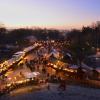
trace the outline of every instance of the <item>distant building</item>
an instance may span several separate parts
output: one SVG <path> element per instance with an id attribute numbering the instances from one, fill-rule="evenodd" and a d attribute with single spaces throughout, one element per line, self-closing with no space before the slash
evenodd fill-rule
<path id="1" fill-rule="evenodd" d="M 35 36 L 31 35 L 33 36 L 29 36 L 25 39 L 29 40 L 30 43 L 32 43 L 36 41 L 37 40 Z"/>

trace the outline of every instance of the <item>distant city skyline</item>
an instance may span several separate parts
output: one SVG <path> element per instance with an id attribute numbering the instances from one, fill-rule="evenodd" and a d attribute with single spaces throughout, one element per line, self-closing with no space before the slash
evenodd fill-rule
<path id="1" fill-rule="evenodd" d="M 4 26 L 11 27 L 33 27 L 50 28 L 63 29 L 80 28 L 84 25 L 84 26 L 91 25 L 93 22 L 100 21 L 100 0 L 0 0 L 0 21 L 1 25 L 2 23 L 6 25 Z"/>

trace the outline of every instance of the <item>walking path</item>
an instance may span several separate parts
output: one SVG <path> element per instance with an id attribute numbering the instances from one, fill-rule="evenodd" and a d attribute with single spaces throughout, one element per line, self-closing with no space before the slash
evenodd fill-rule
<path id="1" fill-rule="evenodd" d="M 44 88 L 43 86 L 42 89 L 38 91 L 29 92 L 23 93 L 25 94 L 15 95 L 9 95 L 11 94 L 4 96 L 3 95 L 0 99 L 1 100 L 100 100 L 100 89 L 87 88 L 76 86 L 67 86 L 67 88 L 65 92 L 61 93 L 59 93 L 59 91 L 57 89 L 58 85 L 54 84 L 50 84 L 51 88 L 49 91 L 46 87 Z"/>

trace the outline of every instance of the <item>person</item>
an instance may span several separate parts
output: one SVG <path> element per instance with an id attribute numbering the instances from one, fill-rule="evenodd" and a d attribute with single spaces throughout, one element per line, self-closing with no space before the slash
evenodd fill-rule
<path id="1" fill-rule="evenodd" d="M 50 80 L 46 79 L 45 82 L 48 90 L 50 90 L 50 86 L 49 81 Z"/>
<path id="2" fill-rule="evenodd" d="M 66 80 L 62 80 L 62 88 L 64 92 L 66 89 Z"/>
<path id="3" fill-rule="evenodd" d="M 50 85 L 48 81 L 47 84 L 47 89 L 50 90 Z"/>
<path id="4" fill-rule="evenodd" d="M 62 94 L 66 89 L 66 80 L 62 79 L 64 80 L 61 80 L 59 86 L 58 87 L 58 91 L 60 91 L 59 94 Z"/>

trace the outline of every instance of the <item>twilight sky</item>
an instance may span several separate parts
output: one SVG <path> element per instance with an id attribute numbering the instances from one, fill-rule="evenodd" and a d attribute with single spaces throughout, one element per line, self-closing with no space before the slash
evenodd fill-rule
<path id="1" fill-rule="evenodd" d="M 92 22 L 100 21 L 100 0 L 0 0 L 0 23 L 4 23 L 6 26 L 13 27 L 31 26 L 35 26 L 51 28 L 67 29 L 74 28 L 79 28 L 83 25 L 91 25 Z"/>

